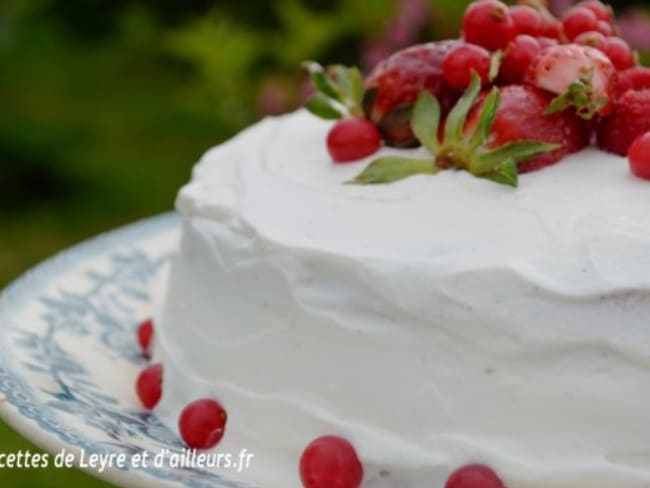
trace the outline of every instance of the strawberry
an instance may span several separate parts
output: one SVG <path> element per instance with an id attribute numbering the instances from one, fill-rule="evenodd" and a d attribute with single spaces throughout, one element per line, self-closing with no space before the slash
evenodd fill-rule
<path id="1" fill-rule="evenodd" d="M 599 147 L 607 151 L 623 156 L 627 154 L 629 148 L 637 137 L 650 130 L 650 88 L 640 90 L 629 90 L 619 98 L 615 105 L 613 113 L 609 116 L 601 119 L 597 127 L 597 140 Z"/>
<path id="2" fill-rule="evenodd" d="M 387 156 L 376 159 L 349 183 L 366 185 L 391 183 L 415 175 L 432 175 L 444 170 L 466 171 L 474 176 L 514 187 L 518 185 L 518 166 L 542 154 L 562 148 L 556 144 L 539 141 L 540 135 L 529 124 L 530 133 L 535 139 L 512 137 L 503 140 L 503 144 L 495 144 L 495 140 L 491 137 L 493 124 L 499 108 L 500 98 L 499 88 L 494 87 L 485 94 L 480 108 L 475 108 L 481 89 L 480 76 L 474 72 L 470 85 L 446 118 L 443 131 L 440 130 L 441 106 L 434 97 L 426 91 L 420 94 L 413 111 L 411 128 L 431 157 L 414 159 L 400 156 Z M 558 114 L 548 118 L 556 124 L 563 116 Z M 542 127 L 554 137 L 562 139 L 548 127 Z M 507 105 L 507 113 L 518 111 L 511 105 Z M 537 107 L 539 116 L 545 107 L 543 103 Z M 468 115 L 473 112 L 473 122 L 467 123 Z M 572 113 L 568 112 L 572 120 L 579 121 Z M 567 127 L 559 126 L 560 132 L 564 132 Z"/>
<path id="3" fill-rule="evenodd" d="M 632 90 L 650 89 L 650 68 L 646 67 L 638 66 L 619 72 L 619 77 L 618 90 L 620 95 L 622 95 L 629 90 L 634 89 Z"/>
<path id="4" fill-rule="evenodd" d="M 552 98 L 551 95 L 537 88 L 527 85 L 509 85 L 501 88 L 501 102 L 488 141 L 489 147 L 497 147 L 514 140 L 534 140 L 557 144 L 561 147 L 551 152 L 547 152 L 525 162 L 518 166 L 519 173 L 531 172 L 556 163 L 569 154 L 579 151 L 589 144 L 591 137 L 590 124 L 576 116 L 572 110 L 566 110 L 548 115 L 544 113 Z M 478 124 L 477 118 L 487 97 L 487 93 L 483 93 L 469 119 L 467 125 L 468 130 Z"/>
<path id="5" fill-rule="evenodd" d="M 397 52 L 377 66 L 365 81 L 365 94 L 363 104 L 366 115 L 379 129 L 388 145 L 399 147 L 412 147 L 417 145 L 417 141 L 410 127 L 410 120 L 414 103 L 422 91 L 429 92 L 439 100 L 443 113 L 447 113 L 460 95 L 448 85 L 444 79 L 442 65 L 447 53 L 459 45 L 460 41 L 450 40 L 417 45 Z"/>
<path id="6" fill-rule="evenodd" d="M 534 86 L 558 95 L 547 108 L 549 113 L 561 111 L 570 106 L 575 107 L 578 115 L 585 119 L 591 120 L 596 114 L 605 115 L 611 112 L 616 95 L 617 71 L 608 57 L 599 50 L 586 46 L 575 44 L 567 44 L 546 48 L 537 59 L 529 68 L 524 81 Z"/>

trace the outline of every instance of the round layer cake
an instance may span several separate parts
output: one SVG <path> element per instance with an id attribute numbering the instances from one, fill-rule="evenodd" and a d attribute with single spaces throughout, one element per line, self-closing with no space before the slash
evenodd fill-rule
<path id="1" fill-rule="evenodd" d="M 164 366 L 164 395 L 157 410 L 174 425 L 183 407 L 199 397 L 216 398 L 228 412 L 226 433 L 217 451 L 236 452 L 245 447 L 256 455 L 243 479 L 266 488 L 299 487 L 298 463 L 304 448 L 316 437 L 333 433 L 352 442 L 364 467 L 364 487 L 440 488 L 454 469 L 474 461 L 492 466 L 509 488 L 647 488 L 650 484 L 650 338 L 650 194 L 648 184 L 631 176 L 624 159 L 589 148 L 545 170 L 521 176 L 519 188 L 511 188 L 455 171 L 416 176 L 388 185 L 346 185 L 370 160 L 333 166 L 323 143 L 332 124 L 302 111 L 264 120 L 227 143 L 209 152 L 196 168 L 191 182 L 181 190 L 176 206 L 183 216 L 183 240 L 173 262 L 166 299 L 158 321 L 155 353 Z M 383 149 L 381 154 L 424 155 L 422 150 Z"/>

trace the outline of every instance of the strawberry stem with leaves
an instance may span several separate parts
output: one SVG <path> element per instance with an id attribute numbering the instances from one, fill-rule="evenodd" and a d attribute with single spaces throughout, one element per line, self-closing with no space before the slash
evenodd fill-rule
<path id="1" fill-rule="evenodd" d="M 570 84 L 567 92 L 554 98 L 545 111 L 546 115 L 553 114 L 564 110 L 570 107 L 575 107 L 577 115 L 586 120 L 591 120 L 596 115 L 608 104 L 609 100 L 608 96 L 597 96 L 594 92 L 592 86 L 594 70 L 593 68 L 578 80 Z"/>
<path id="2" fill-rule="evenodd" d="M 325 68 L 316 62 L 311 61 L 303 63 L 303 67 L 310 73 L 311 79 L 316 91 L 304 105 L 311 113 L 323 119 L 332 120 L 340 119 L 347 115 L 358 117 L 364 117 L 364 112 L 362 108 L 362 102 L 364 93 L 362 76 L 360 70 L 356 67 L 348 67 L 341 65 L 332 65 Z"/>
<path id="3" fill-rule="evenodd" d="M 518 164 L 543 153 L 558 149 L 560 145 L 527 140 L 512 141 L 496 148 L 488 148 L 488 138 L 498 110 L 500 99 L 500 91 L 495 87 L 484 100 L 477 124 L 473 131 L 466 133 L 466 121 L 480 94 L 481 84 L 479 76 L 474 72 L 471 84 L 447 117 L 442 141 L 438 137 L 441 113 L 440 105 L 436 98 L 427 92 L 421 93 L 414 108 L 411 124 L 413 132 L 431 155 L 432 159 L 416 159 L 391 156 L 379 158 L 373 162 L 355 178 L 347 183 L 354 184 L 381 184 L 393 182 L 418 174 L 434 174 L 442 170 L 450 169 L 467 171 L 475 176 L 513 187 L 518 185 Z"/>

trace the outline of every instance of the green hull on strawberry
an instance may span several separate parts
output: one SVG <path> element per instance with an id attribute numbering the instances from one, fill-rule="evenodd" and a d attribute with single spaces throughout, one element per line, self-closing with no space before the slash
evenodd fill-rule
<path id="1" fill-rule="evenodd" d="M 417 174 L 434 174 L 442 170 L 452 169 L 466 171 L 476 176 L 514 187 L 518 185 L 518 165 L 535 156 L 558 149 L 560 145 L 528 140 L 511 140 L 495 148 L 489 148 L 489 138 L 499 107 L 499 90 L 494 87 L 484 102 L 477 124 L 467 133 L 466 128 L 466 121 L 479 96 L 481 88 L 481 81 L 478 75 L 474 73 L 470 86 L 449 114 L 445 123 L 444 137 L 439 141 L 440 117 L 441 113 L 440 104 L 433 96 L 425 92 L 421 94 L 415 106 L 411 125 L 413 132 L 432 156 L 431 160 L 413 159 L 398 157 L 386 157 L 375 160 L 360 174 L 349 183 L 360 184 L 381 184 L 393 182 Z"/>

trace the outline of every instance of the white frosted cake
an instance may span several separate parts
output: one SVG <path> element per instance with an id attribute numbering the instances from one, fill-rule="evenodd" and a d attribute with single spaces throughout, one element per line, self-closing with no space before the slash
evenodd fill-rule
<path id="1" fill-rule="evenodd" d="M 364 487 L 421 488 L 442 487 L 452 471 L 471 462 L 490 465 L 510 488 L 647 488 L 650 484 L 650 196 L 649 184 L 629 174 L 626 159 L 589 148 L 548 169 L 522 176 L 517 190 L 456 171 L 416 176 L 388 185 L 344 185 L 371 160 L 333 166 L 323 143 L 332 124 L 302 111 L 276 118 L 268 118 L 206 154 L 176 202 L 183 219 L 182 243 L 173 261 L 168 292 L 157 329 L 155 354 L 164 366 L 163 398 L 156 410 L 175 422 L 185 405 L 201 397 L 216 398 L 228 413 L 226 432 L 216 451 L 234 453 L 245 447 L 256 455 L 244 479 L 264 488 L 301 487 L 298 468 L 301 453 L 314 438 L 332 433 L 352 443 L 364 468 Z M 383 149 L 380 154 L 424 154 L 423 149 Z"/>
<path id="2" fill-rule="evenodd" d="M 628 44 L 618 37 L 612 10 L 597 0 L 583 0 L 559 21 L 538 2 L 522 1 L 510 7 L 497 0 L 472 2 L 463 16 L 463 38 L 409 46 L 378 64 L 364 79 L 355 67 L 307 63 L 315 91 L 300 111 L 262 121 L 204 155 L 176 202 L 183 221 L 180 247 L 174 256 L 166 295 L 155 325 L 150 320 L 138 327 L 138 338 L 145 356 L 154 335 L 153 362 L 139 374 L 135 388 L 143 406 L 164 418 L 189 448 L 232 456 L 238 470 L 221 465 L 224 478 L 238 478 L 257 488 L 650 488 L 650 118 L 650 68 L 640 67 Z"/>

